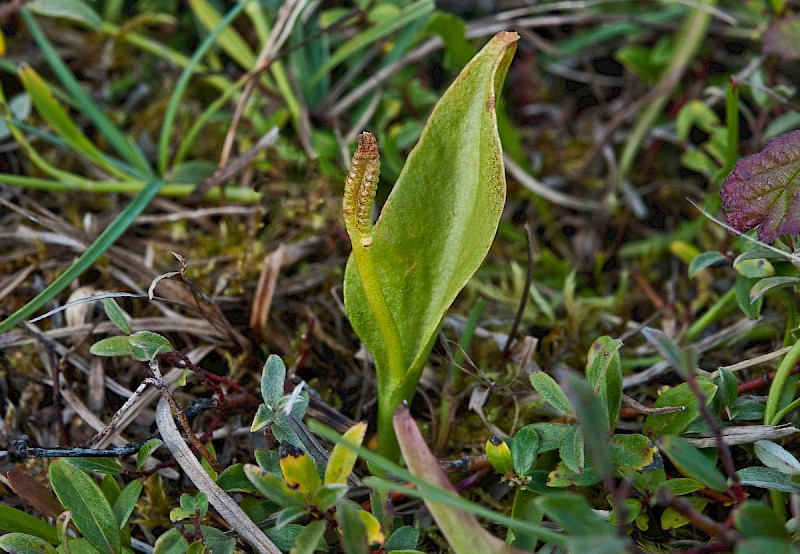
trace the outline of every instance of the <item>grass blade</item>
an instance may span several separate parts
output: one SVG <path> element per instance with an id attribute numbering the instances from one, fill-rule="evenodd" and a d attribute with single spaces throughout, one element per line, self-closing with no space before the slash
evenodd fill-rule
<path id="1" fill-rule="evenodd" d="M 21 14 L 31 34 L 51 68 L 75 101 L 82 112 L 89 117 L 118 153 L 132 165 L 152 177 L 153 173 L 143 153 L 132 143 L 125 136 L 105 115 L 83 89 L 56 51 L 41 29 L 32 13 L 26 9 L 21 9 Z"/>
<path id="2" fill-rule="evenodd" d="M 170 133 L 182 95 L 188 85 L 189 81 L 197 68 L 201 59 L 214 44 L 217 38 L 248 4 L 250 0 L 244 0 L 233 8 L 205 38 L 184 68 L 172 94 L 165 114 L 159 139 L 158 156 L 158 169 L 163 174 L 167 168 Z"/>

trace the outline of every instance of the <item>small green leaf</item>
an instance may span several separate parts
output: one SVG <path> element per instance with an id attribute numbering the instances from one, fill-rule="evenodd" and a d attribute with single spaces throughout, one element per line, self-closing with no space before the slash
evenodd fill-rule
<path id="1" fill-rule="evenodd" d="M 75 468 L 88 472 L 95 472 L 110 475 L 117 475 L 121 473 L 122 469 L 119 461 L 115 459 L 98 457 L 94 458 L 85 458 L 77 457 L 75 458 L 64 458 L 65 462 Z"/>
<path id="2" fill-rule="evenodd" d="M 739 506 L 734 513 L 734 523 L 737 529 L 744 537 L 749 539 L 761 537 L 768 537 L 786 540 L 791 539 L 786 529 L 783 522 L 778 520 L 773 510 L 761 501 L 749 500 Z"/>
<path id="3" fill-rule="evenodd" d="M 567 492 L 556 495 L 544 497 L 537 500 L 537 504 L 545 513 L 551 519 L 563 528 L 566 533 L 582 536 L 591 535 L 596 539 L 603 536 L 616 534 L 615 528 L 607 521 L 601 518 L 591 507 L 583 496 Z"/>
<path id="4" fill-rule="evenodd" d="M 800 473 L 800 461 L 794 456 L 781 446 L 773 442 L 764 440 L 755 441 L 754 448 L 755 454 L 764 465 L 788 475 L 794 475 Z"/>
<path id="5" fill-rule="evenodd" d="M 723 406 L 729 410 L 734 406 L 738 397 L 738 382 L 734 374 L 725 368 L 720 368 L 718 380 L 717 380 Z"/>
<path id="6" fill-rule="evenodd" d="M 661 527 L 665 530 L 674 529 L 688 524 L 691 520 L 670 506 L 669 505 L 662 513 L 660 520 Z M 687 500 L 693 506 L 696 511 L 701 512 L 705 508 L 708 503 L 707 499 L 696 497 L 688 497 Z"/>
<path id="7" fill-rule="evenodd" d="M 561 423 L 536 423 L 526 426 L 535 429 L 539 437 L 539 451 L 540 453 L 558 449 L 566 434 L 573 425 Z"/>
<path id="8" fill-rule="evenodd" d="M 324 544 L 323 536 L 326 530 L 326 522 L 323 520 L 317 520 L 306 525 L 296 538 L 293 546 L 290 552 L 292 554 L 312 554 L 318 550 L 323 549 L 320 544 Z"/>
<path id="9" fill-rule="evenodd" d="M 775 271 L 774 266 L 766 259 L 748 259 L 740 261 L 734 263 L 734 269 L 742 276 L 746 278 L 762 278 L 774 276 Z"/>
<path id="10" fill-rule="evenodd" d="M 562 415 L 569 416 L 573 415 L 574 411 L 566 395 L 556 381 L 550 376 L 542 371 L 537 371 L 530 376 L 530 380 L 533 387 L 542 397 L 549 404 Z"/>
<path id="11" fill-rule="evenodd" d="M 72 519 L 81 534 L 100 551 L 117 553 L 121 551 L 121 538 L 118 524 L 112 508 L 99 488 L 87 474 L 69 464 L 63 459 L 58 459 L 50 465 L 49 472 L 50 481 L 57 496 L 64 507 L 72 512 Z"/>
<path id="12" fill-rule="evenodd" d="M 549 472 L 546 479 L 546 487 L 559 488 L 573 486 L 591 486 L 600 482 L 601 480 L 598 474 L 591 468 L 585 468 L 582 474 L 577 474 L 567 467 L 563 461 L 558 463 L 554 469 Z"/>
<path id="13" fill-rule="evenodd" d="M 625 519 L 624 523 L 628 524 L 634 521 L 640 514 L 643 508 L 642 499 L 636 498 L 628 498 L 622 501 L 625 513 Z M 616 507 L 612 509 L 609 518 L 609 522 L 615 525 L 619 524 L 619 511 Z M 613 505 L 613 499 L 609 498 L 609 503 Z"/>
<path id="14" fill-rule="evenodd" d="M 38 537 L 21 533 L 8 533 L 0 537 L 0 550 L 13 554 L 57 554 L 56 549 L 51 546 L 48 542 Z"/>
<path id="15" fill-rule="evenodd" d="M 266 404 L 261 404 L 258 408 L 251 425 L 250 431 L 255 432 L 261 429 L 270 423 L 274 422 L 276 419 L 276 411 Z"/>
<path id="16" fill-rule="evenodd" d="M 674 478 L 666 481 L 659 485 L 658 489 L 664 488 L 670 490 L 674 495 L 679 496 L 686 495 L 704 488 L 704 485 L 698 481 L 688 478 Z M 657 497 L 658 492 L 656 492 Z"/>
<path id="17" fill-rule="evenodd" d="M 243 464 L 240 463 L 231 465 L 223 470 L 216 480 L 216 484 L 226 492 L 241 492 L 254 493 L 256 490 L 245 474 Z"/>
<path id="18" fill-rule="evenodd" d="M 284 394 L 284 384 L 286 376 L 286 368 L 282 359 L 275 354 L 271 354 L 266 361 L 262 370 L 261 385 L 261 392 L 265 404 L 274 409 L 280 399 Z"/>
<path id="19" fill-rule="evenodd" d="M 514 471 L 521 476 L 525 476 L 529 474 L 536 460 L 538 453 L 538 435 L 535 430 L 529 427 L 523 427 L 516 433 L 511 444 L 511 455 Z"/>
<path id="20" fill-rule="evenodd" d="M 605 336 L 596 340 L 591 347 L 587 356 L 586 375 L 588 383 L 595 395 L 599 398 L 601 406 L 606 414 L 610 430 L 615 429 L 622 400 L 622 372 L 619 351 L 623 341 Z"/>
<path id="21" fill-rule="evenodd" d="M 699 450 L 686 440 L 676 436 L 668 435 L 658 440 L 658 447 L 681 473 L 702 483 L 712 489 L 722 492 L 727 490 L 728 486 L 725 478 L 711 461 L 702 454 Z"/>
<path id="22" fill-rule="evenodd" d="M 688 275 L 691 279 L 703 270 L 716 264 L 722 261 L 726 261 L 727 257 L 722 253 L 714 251 L 704 252 L 696 256 L 689 265 L 688 271 Z"/>
<path id="23" fill-rule="evenodd" d="M 173 527 L 163 534 L 155 541 L 154 548 L 154 554 L 185 554 L 189 546 L 189 544 L 180 532 L 179 529 Z"/>
<path id="24" fill-rule="evenodd" d="M 267 473 L 259 467 L 249 464 L 244 466 L 244 470 L 247 477 L 260 494 L 283 507 L 306 505 L 307 499 L 303 494 L 288 487 L 283 477 L 273 473 Z"/>
<path id="25" fill-rule="evenodd" d="M 332 483 L 321 485 L 314 494 L 310 502 L 321 511 L 325 511 L 331 508 L 342 498 L 346 495 L 349 489 L 348 484 Z"/>
<path id="26" fill-rule="evenodd" d="M 82 0 L 34 0 L 26 4 L 26 8 L 35 13 L 42 16 L 68 19 L 85 25 L 98 30 L 102 25 L 102 19 L 92 7 Z"/>
<path id="27" fill-rule="evenodd" d="M 748 317 L 752 319 L 758 317 L 760 314 L 763 303 L 763 298 L 759 297 L 755 301 L 751 302 L 750 297 L 750 293 L 753 287 L 757 284 L 759 280 L 748 278 L 738 275 L 735 284 L 735 293 L 737 304 L 742 312 Z"/>
<path id="28" fill-rule="evenodd" d="M 113 507 L 113 511 L 119 524 L 120 529 L 124 528 L 128 522 L 128 520 L 134 509 L 143 489 L 143 482 L 138 479 L 132 481 L 124 488 L 119 496 L 114 503 Z"/>
<path id="29" fill-rule="evenodd" d="M 105 298 L 102 302 L 106 314 L 110 321 L 125 335 L 130 335 L 132 331 L 128 318 L 124 312 L 113 298 Z"/>
<path id="30" fill-rule="evenodd" d="M 59 542 L 56 529 L 44 521 L 22 511 L 5 505 L 0 505 L 0 530 L 8 532 L 33 535 L 47 541 L 49 544 L 57 544 Z"/>
<path id="31" fill-rule="evenodd" d="M 275 524 L 275 528 L 281 528 L 299 519 L 307 514 L 307 509 L 303 506 L 290 506 L 274 514 Z"/>
<path id="32" fill-rule="evenodd" d="M 280 457 L 278 451 L 262 448 L 254 450 L 254 456 L 257 463 L 264 471 L 272 473 L 280 474 L 281 470 L 280 467 Z"/>
<path id="33" fill-rule="evenodd" d="M 680 435 L 688 429 L 689 425 L 699 417 L 699 409 L 696 397 L 685 382 L 664 392 L 654 403 L 654 407 L 659 408 L 669 406 L 683 406 L 684 410 L 669 414 L 652 414 L 647 416 L 642 433 L 652 439 L 668 434 Z M 699 388 L 706 398 L 709 404 L 712 400 L 717 390 L 717 386 L 707 378 L 698 377 L 697 380 Z"/>
<path id="34" fill-rule="evenodd" d="M 388 552 L 400 550 L 412 550 L 416 548 L 419 540 L 419 532 L 416 528 L 406 525 L 397 529 L 391 534 L 386 543 L 386 549 Z"/>
<path id="35" fill-rule="evenodd" d="M 779 288 L 792 287 L 800 283 L 800 278 L 787 276 L 776 276 L 772 277 L 769 277 L 758 280 L 752 287 L 749 294 L 750 302 L 752 303 L 758 300 L 770 290 Z"/>
<path id="36" fill-rule="evenodd" d="M 348 449 L 342 444 L 336 444 L 332 452 L 325 470 L 324 481 L 325 484 L 345 484 L 347 479 L 352 472 L 357 458 L 357 455 L 352 450 Z M 367 423 L 361 422 L 350 428 L 343 435 L 343 440 L 349 443 L 357 446 L 361 446 L 367 429 Z"/>
<path id="37" fill-rule="evenodd" d="M 162 440 L 157 438 L 147 440 L 144 445 L 140 448 L 138 454 L 137 452 L 136 465 L 137 469 L 141 469 L 147 458 L 164 443 Z"/>
<path id="38" fill-rule="evenodd" d="M 566 434 L 559 450 L 560 457 L 564 464 L 573 472 L 579 474 L 583 473 L 585 463 L 584 438 L 584 434 L 578 426 L 573 426 Z"/>
<path id="39" fill-rule="evenodd" d="M 280 529 L 270 528 L 264 530 L 265 533 L 281 551 L 288 553 L 295 543 L 296 539 L 302 531 L 304 526 L 297 524 L 288 524 Z"/>
<path id="40" fill-rule="evenodd" d="M 109 357 L 114 356 L 131 356 L 133 352 L 133 348 L 130 343 L 128 336 L 115 336 L 102 339 L 93 344 L 90 349 L 90 354 Z"/>
<path id="41" fill-rule="evenodd" d="M 800 493 L 800 487 L 793 486 L 787 478 L 786 474 L 772 468 L 757 466 L 751 466 L 737 471 L 737 474 L 744 485 L 751 486 L 790 493 Z"/>
<path id="42" fill-rule="evenodd" d="M 174 350 L 172 346 L 168 340 L 160 334 L 149 331 L 139 331 L 129 337 L 130 344 L 134 348 L 133 357 L 139 361 L 149 361 L 155 359 L 158 355 L 169 352 Z M 140 350 L 137 353 L 136 349 Z"/>
<path id="43" fill-rule="evenodd" d="M 639 471 L 653 463 L 657 450 L 653 445 L 648 438 L 640 434 L 617 434 L 610 438 L 610 446 L 611 452 L 615 465 L 631 468 Z"/>

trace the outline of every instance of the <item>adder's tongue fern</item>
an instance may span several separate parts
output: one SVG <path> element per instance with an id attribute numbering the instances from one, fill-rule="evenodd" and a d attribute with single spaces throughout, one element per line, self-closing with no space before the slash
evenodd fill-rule
<path id="1" fill-rule="evenodd" d="M 351 167 L 345 182 L 343 205 L 343 213 L 347 231 L 354 248 L 359 244 L 364 248 L 370 247 L 372 243 L 372 229 L 371 214 L 380 173 L 380 164 L 377 141 L 374 135 L 368 132 L 363 132 L 358 138 L 358 147 L 352 159 Z"/>

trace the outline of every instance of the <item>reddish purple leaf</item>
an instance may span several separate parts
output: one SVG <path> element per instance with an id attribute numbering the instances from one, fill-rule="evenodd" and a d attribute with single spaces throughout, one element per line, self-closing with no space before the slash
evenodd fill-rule
<path id="1" fill-rule="evenodd" d="M 726 220 L 728 224 L 741 232 L 745 232 L 759 225 L 758 238 L 765 243 L 770 243 L 782 234 L 800 234 L 800 131 L 794 131 L 780 136 L 769 142 L 761 152 L 747 157 L 737 162 L 731 174 L 725 179 L 721 192 L 724 207 L 727 212 Z"/>

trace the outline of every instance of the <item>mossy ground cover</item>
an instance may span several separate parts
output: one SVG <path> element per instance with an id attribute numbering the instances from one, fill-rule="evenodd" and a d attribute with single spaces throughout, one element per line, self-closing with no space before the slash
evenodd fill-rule
<path id="1" fill-rule="evenodd" d="M 215 485 L 282 551 L 465 551 L 464 539 L 494 550 L 752 552 L 793 548 L 800 485 L 795 414 L 798 361 L 798 189 L 797 18 L 784 3 L 673 2 L 500 3 L 447 12 L 428 1 L 127 3 L 39 0 L 0 7 L 5 53 L 0 60 L 3 122 L 0 126 L 0 396 L 3 400 L 0 447 L 0 548 L 13 552 L 45 547 L 18 534 L 81 551 L 261 551 L 236 519 L 178 458 L 156 406 L 168 396 L 186 417 L 177 424 Z M 471 59 L 499 31 L 517 31 L 516 53 L 488 108 L 502 148 L 506 193 L 494 240 L 457 241 L 418 212 L 392 216 L 392 232 L 431 232 L 430 244 L 466 245 L 476 272 L 448 290 L 456 299 L 422 323 L 432 338 L 410 353 L 415 375 L 402 394 L 379 394 L 380 375 L 359 337 L 383 360 L 377 334 L 345 314 L 370 302 L 347 295 L 362 284 L 345 270 L 353 248 L 341 204 L 357 135 L 369 130 L 377 140 L 381 167 L 372 219 L 380 212 L 437 102 Z M 454 146 L 438 136 L 425 173 L 433 188 L 463 168 L 442 157 L 440 176 L 429 162 Z M 367 448 L 352 462 L 321 424 Z M 368 454 L 382 439 L 398 438 L 388 461 Z M 441 213 L 465 214 L 456 184 Z M 96 526 L 82 509 L 89 498 L 101 505 Z M 414 307 L 412 317 L 429 308 L 418 298 L 397 305 Z M 91 450 L 110 448 L 103 462 L 91 462 Z"/>

